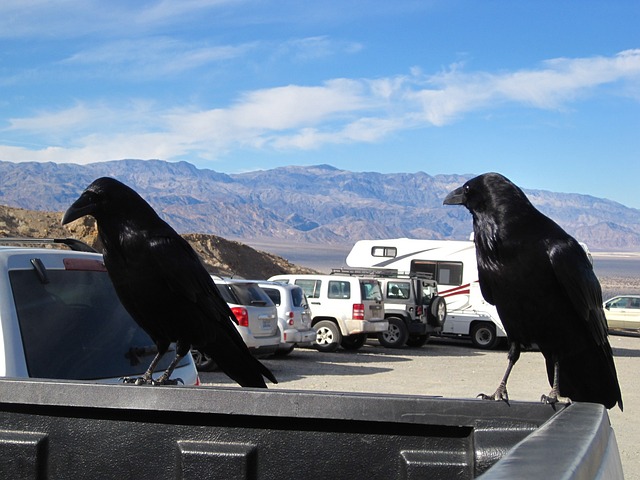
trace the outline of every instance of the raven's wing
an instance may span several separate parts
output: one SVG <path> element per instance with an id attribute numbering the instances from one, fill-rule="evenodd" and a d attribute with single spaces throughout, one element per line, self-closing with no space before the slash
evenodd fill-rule
<path id="1" fill-rule="evenodd" d="M 554 239 L 548 246 L 549 259 L 557 280 L 567 293 L 572 305 L 580 318 L 585 320 L 588 330 L 598 345 L 607 344 L 607 324 L 602 307 L 602 294 L 600 285 L 584 250 L 573 238 L 569 237 L 563 239 Z"/>
<path id="2" fill-rule="evenodd" d="M 195 347 L 212 356 L 222 370 L 229 376 L 243 386 L 256 387 L 265 387 L 263 375 L 273 382 L 278 383 L 272 372 L 252 356 L 240 334 L 234 325 L 235 317 L 196 253 L 186 240 L 176 233 L 149 237 L 149 260 L 154 262 L 158 266 L 167 286 L 174 295 L 178 296 L 196 306 L 201 315 L 196 315 L 186 320 L 190 322 L 199 322 L 194 331 L 202 333 L 197 340 L 191 340 Z"/>
<path id="3" fill-rule="evenodd" d="M 187 241 L 177 234 L 162 234 L 149 237 L 148 262 L 155 265 L 167 286 L 173 294 L 197 306 L 203 315 L 198 318 L 190 318 L 189 321 L 200 321 L 199 331 L 206 332 L 213 328 L 220 327 L 235 342 L 245 343 L 233 324 L 234 316 L 226 302 L 221 296 L 216 286 L 204 267 L 199 257 Z"/>

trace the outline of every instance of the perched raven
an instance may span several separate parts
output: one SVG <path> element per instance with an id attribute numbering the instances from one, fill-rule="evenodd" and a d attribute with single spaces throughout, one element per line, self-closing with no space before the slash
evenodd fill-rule
<path id="1" fill-rule="evenodd" d="M 488 173 L 472 179 L 449 194 L 443 202 L 447 205 L 463 205 L 472 213 L 480 288 L 486 301 L 495 305 L 506 331 L 509 343 L 508 366 L 503 379 L 495 393 L 489 396 L 481 394 L 484 398 L 508 401 L 506 385 L 510 372 L 520 355 L 521 345 L 536 344 L 544 355 L 551 392 L 541 398 L 547 403 L 556 404 L 559 395 L 577 401 L 600 403 L 609 409 L 617 404 L 623 409 L 622 398 L 608 336 L 608 329 L 602 306 L 601 288 L 585 250 L 556 223 L 538 211 L 518 187 L 499 173 Z"/>
<path id="2" fill-rule="evenodd" d="M 252 355 L 234 325 L 234 316 L 193 249 L 178 233 L 157 215 L 150 205 L 133 190 L 115 179 L 105 177 L 94 180 L 64 214 L 62 223 L 66 224 L 85 215 L 92 215 L 97 221 L 99 237 L 103 244 L 105 265 L 117 293 L 123 305 L 133 318 L 150 336 L 157 346 L 158 353 L 142 377 L 132 380 L 139 383 L 167 384 L 171 374 L 181 358 L 189 353 L 192 346 L 211 356 L 227 375 L 242 386 L 266 388 L 263 375 L 276 384 L 275 376 Z M 172 342 L 176 342 L 176 356 L 165 372 L 155 381 L 152 376 L 157 364 Z"/>

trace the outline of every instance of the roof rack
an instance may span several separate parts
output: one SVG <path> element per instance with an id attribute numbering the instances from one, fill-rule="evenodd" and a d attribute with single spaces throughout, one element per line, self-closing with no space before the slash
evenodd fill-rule
<path id="1" fill-rule="evenodd" d="M 371 276 L 384 278 L 387 277 L 393 278 L 398 277 L 403 277 L 416 278 L 428 280 L 434 280 L 434 277 L 432 273 L 424 272 L 401 272 L 396 269 L 360 269 L 338 268 L 334 268 L 330 271 L 332 275 L 340 275 L 338 274 L 354 276 Z"/>
<path id="2" fill-rule="evenodd" d="M 2 237 L 0 240 L 0 244 L 61 244 L 65 245 L 70 249 L 74 251 L 79 251 L 86 252 L 97 253 L 99 252 L 86 243 L 80 240 L 72 238 L 30 238 L 8 237 Z"/>
<path id="3" fill-rule="evenodd" d="M 398 271 L 394 269 L 381 270 L 369 269 L 360 269 L 338 268 L 334 268 L 330 271 L 332 275 L 339 275 L 362 276 L 391 277 L 397 276 Z"/>

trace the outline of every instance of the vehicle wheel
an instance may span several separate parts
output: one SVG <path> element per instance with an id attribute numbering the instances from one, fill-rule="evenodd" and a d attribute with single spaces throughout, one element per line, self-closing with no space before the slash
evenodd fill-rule
<path id="1" fill-rule="evenodd" d="M 294 349 L 296 345 L 292 345 L 289 347 L 278 348 L 274 353 L 274 357 L 282 357 L 286 356 L 291 353 Z"/>
<path id="2" fill-rule="evenodd" d="M 195 364 L 198 371 L 205 371 L 205 372 L 214 370 L 216 366 L 215 360 L 211 357 L 197 350 L 193 349 L 191 352 Z"/>
<path id="3" fill-rule="evenodd" d="M 321 320 L 313 327 L 316 331 L 316 341 L 314 345 L 317 350 L 323 352 L 333 352 L 338 348 L 342 340 L 342 336 L 338 326 L 334 322 L 327 320 Z"/>
<path id="4" fill-rule="evenodd" d="M 495 326 L 492 323 L 480 322 L 474 324 L 471 329 L 471 340 L 474 346 L 481 349 L 492 349 L 496 347 L 498 343 L 498 338 L 496 334 Z"/>
<path id="5" fill-rule="evenodd" d="M 363 333 L 364 334 L 355 334 L 343 337 L 341 343 L 342 347 L 347 350 L 357 350 L 361 348 L 364 344 L 367 336 Z"/>
<path id="6" fill-rule="evenodd" d="M 406 341 L 407 346 L 417 348 L 417 347 L 421 347 L 426 344 L 430 337 L 429 333 L 423 335 L 413 335 L 408 337 L 407 343 Z"/>
<path id="7" fill-rule="evenodd" d="M 409 338 L 408 331 L 405 322 L 400 318 L 394 317 L 387 318 L 389 325 L 387 330 L 378 334 L 378 341 L 384 346 L 388 348 L 399 348 L 403 347 Z"/>
<path id="8" fill-rule="evenodd" d="M 436 327 L 441 327 L 446 319 L 447 311 L 446 301 L 444 297 L 439 296 L 435 296 L 431 301 L 428 309 L 427 316 L 427 320 L 429 325 Z"/>

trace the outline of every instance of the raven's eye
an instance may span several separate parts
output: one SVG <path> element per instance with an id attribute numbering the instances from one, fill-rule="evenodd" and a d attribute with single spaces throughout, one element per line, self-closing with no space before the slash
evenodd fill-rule
<path id="1" fill-rule="evenodd" d="M 470 189 L 470 186 L 468 185 L 464 185 L 464 192 L 465 194 L 469 193 Z"/>

